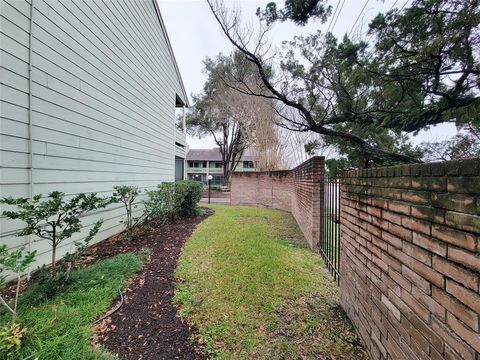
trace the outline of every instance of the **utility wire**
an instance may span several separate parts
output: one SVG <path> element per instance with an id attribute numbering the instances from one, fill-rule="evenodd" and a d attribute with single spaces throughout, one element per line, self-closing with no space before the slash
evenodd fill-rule
<path id="1" fill-rule="evenodd" d="M 336 5 L 335 10 L 329 23 L 329 25 L 326 32 L 328 33 L 329 32 L 334 19 L 336 14 L 339 7 L 338 5 L 337 7 Z M 340 5 L 340 0 L 339 1 L 339 5 Z"/>
<path id="2" fill-rule="evenodd" d="M 345 0 L 343 0 L 342 4 L 339 10 L 336 18 L 331 29 L 332 33 L 335 27 L 342 10 L 345 3 Z"/>
<path id="3" fill-rule="evenodd" d="M 349 33 L 348 34 L 349 38 L 355 27 L 356 25 L 362 15 L 365 10 L 365 9 L 369 2 L 369 0 L 367 0 L 364 5 L 357 17 Z"/>

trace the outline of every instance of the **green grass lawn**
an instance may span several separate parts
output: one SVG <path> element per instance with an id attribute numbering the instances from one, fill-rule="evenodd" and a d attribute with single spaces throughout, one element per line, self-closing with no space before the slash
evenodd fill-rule
<path id="1" fill-rule="evenodd" d="M 277 210 L 247 207 L 210 205 L 217 212 L 201 224 L 188 241 L 176 272 L 178 283 L 175 299 L 181 306 L 181 314 L 196 326 L 199 334 L 195 340 L 204 345 L 211 358 L 227 359 L 236 358 L 287 359 L 307 358 L 316 359 L 332 355 L 338 359 L 364 359 L 365 355 L 351 326 L 338 306 L 338 289 L 324 269 L 320 257 L 308 249 L 294 220 L 290 214 Z"/>
<path id="2" fill-rule="evenodd" d="M 113 359 L 108 354 L 92 347 L 92 337 L 94 332 L 93 321 L 105 313 L 118 294 L 118 290 L 126 285 L 128 279 L 141 269 L 144 259 L 144 255 L 123 254 L 72 273 L 71 285 L 63 292 L 49 300 L 42 299 L 34 285 L 21 296 L 19 307 L 19 322 L 28 329 L 21 353 L 20 360 L 32 355 L 31 359 L 50 360 L 60 359 L 64 360 Z M 9 314 L 0 313 L 0 323 L 6 323 L 9 319 Z"/>

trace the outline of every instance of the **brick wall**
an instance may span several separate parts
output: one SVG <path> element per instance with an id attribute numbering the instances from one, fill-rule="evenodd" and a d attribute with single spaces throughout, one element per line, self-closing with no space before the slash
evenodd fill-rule
<path id="1" fill-rule="evenodd" d="M 312 251 L 318 251 L 317 246 L 319 240 L 320 220 L 320 205 L 323 188 L 321 181 L 324 169 L 324 157 L 314 157 L 292 170 L 267 172 L 233 173 L 231 183 L 231 204 L 239 204 L 270 207 L 291 212 L 299 225 Z"/>
<path id="2" fill-rule="evenodd" d="M 479 291 L 480 257 L 480 159 L 371 169 L 348 172 L 342 192 L 341 227 L 341 303 L 357 330 L 373 359 L 459 359 L 480 360 L 480 296 Z"/>

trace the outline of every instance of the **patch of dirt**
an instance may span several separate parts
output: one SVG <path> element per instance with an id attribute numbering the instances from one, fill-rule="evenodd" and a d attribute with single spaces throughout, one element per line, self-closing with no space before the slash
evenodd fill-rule
<path id="1" fill-rule="evenodd" d="M 104 346 L 112 353 L 118 355 L 120 359 L 141 359 L 145 360 L 176 359 L 205 359 L 205 355 L 190 340 L 195 329 L 182 321 L 178 315 L 178 308 L 172 303 L 175 287 L 174 271 L 186 240 L 205 217 L 197 217 L 177 221 L 173 223 L 143 229 L 142 233 L 137 234 L 131 241 L 125 242 L 121 235 L 108 239 L 89 248 L 86 257 L 87 261 L 83 265 L 110 257 L 119 253 L 132 252 L 138 252 L 147 247 L 150 251 L 150 258 L 141 271 L 123 291 L 125 303 L 118 311 L 97 324 L 95 341 Z"/>

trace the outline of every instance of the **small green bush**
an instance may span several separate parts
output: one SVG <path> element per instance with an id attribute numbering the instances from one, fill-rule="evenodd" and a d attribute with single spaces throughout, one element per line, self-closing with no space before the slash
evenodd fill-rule
<path id="1" fill-rule="evenodd" d="M 175 217 L 175 183 L 164 182 L 158 185 L 156 190 L 147 191 L 148 199 L 144 201 L 145 211 L 145 216 L 146 220 L 153 221 L 163 222 L 173 220 Z"/>
<path id="2" fill-rule="evenodd" d="M 195 216 L 197 209 L 197 205 L 201 198 L 203 190 L 203 185 L 197 181 L 185 180 L 183 181 L 179 181 L 175 183 L 176 213 L 181 217 L 186 217 Z"/>
<path id="3" fill-rule="evenodd" d="M 60 269 L 57 269 L 57 249 L 60 243 L 70 238 L 82 230 L 81 217 L 90 212 L 103 208 L 112 203 L 112 199 L 98 197 L 95 193 L 87 194 L 81 193 L 70 198 L 66 198 L 64 192 L 54 191 L 44 198 L 39 193 L 31 199 L 23 198 L 0 198 L 0 203 L 16 206 L 16 211 L 4 211 L 3 215 L 10 219 L 22 220 L 26 226 L 15 234 L 19 236 L 34 235 L 43 240 L 48 241 L 51 247 L 51 264 L 49 270 L 42 273 L 51 275 L 50 283 L 56 283 L 51 289 L 57 288 L 61 289 L 68 281 L 70 270 L 75 266 L 75 262 L 79 259 L 82 253 L 99 230 L 104 220 L 98 220 L 90 230 L 88 234 L 84 239 L 74 242 L 75 248 L 74 253 L 65 255 L 65 261 L 60 263 Z"/>
<path id="4" fill-rule="evenodd" d="M 118 186 L 114 186 L 114 191 L 112 199 L 113 201 L 122 203 L 126 211 L 126 219 L 121 221 L 125 228 L 127 240 L 131 240 L 134 234 L 134 231 L 144 218 L 140 217 L 137 218 L 133 217 L 133 210 L 138 207 L 135 203 L 136 198 L 140 195 L 141 191 L 137 186 L 120 185 Z"/>
<path id="5" fill-rule="evenodd" d="M 171 221 L 179 217 L 188 217 L 196 215 L 197 205 L 201 198 L 202 192 L 202 184 L 195 181 L 180 181 L 173 183 L 164 182 L 158 185 L 156 190 L 147 191 L 149 199 L 144 202 L 145 208 L 145 217 L 147 220 L 160 222 Z"/>

